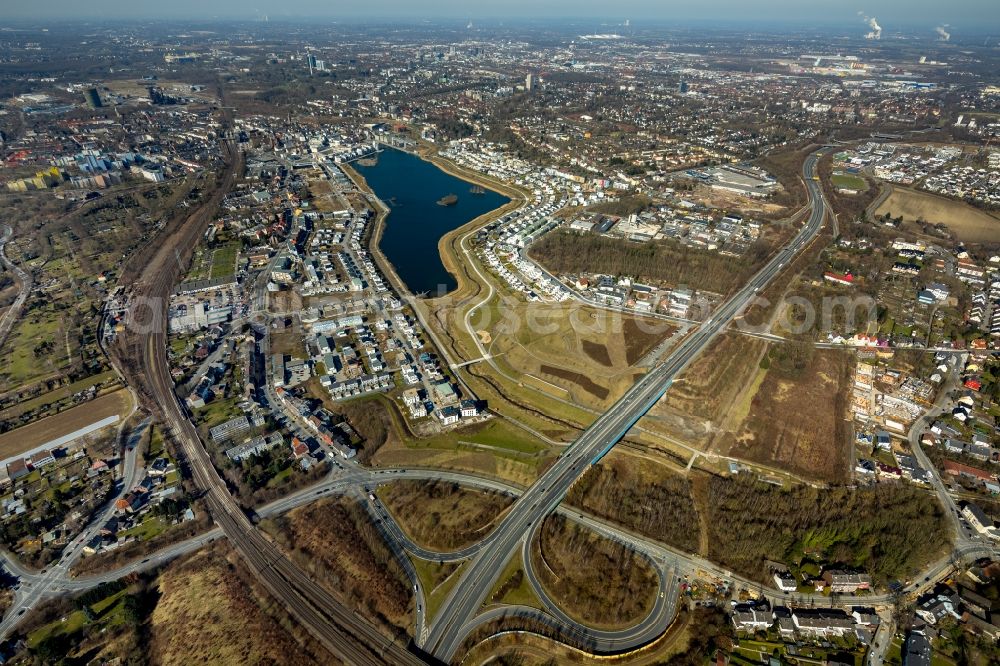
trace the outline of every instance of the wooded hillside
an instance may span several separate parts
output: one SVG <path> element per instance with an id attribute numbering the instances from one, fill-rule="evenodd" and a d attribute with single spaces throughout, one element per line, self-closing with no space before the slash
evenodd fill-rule
<path id="1" fill-rule="evenodd" d="M 671 241 L 654 241 L 639 243 L 588 233 L 580 233 L 566 229 L 556 229 L 538 240 L 530 249 L 530 256 L 555 274 L 597 273 L 632 276 L 638 279 L 669 283 L 673 285 L 688 285 L 714 292 L 727 293 L 746 282 L 770 254 L 769 244 L 758 240 L 743 257 L 725 256 L 713 251 L 686 247 Z"/>

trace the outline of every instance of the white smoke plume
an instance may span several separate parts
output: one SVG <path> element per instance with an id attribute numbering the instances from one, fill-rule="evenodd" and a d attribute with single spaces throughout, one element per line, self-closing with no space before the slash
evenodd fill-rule
<path id="1" fill-rule="evenodd" d="M 939 36 L 941 41 L 949 41 L 951 34 L 945 29 L 949 27 L 946 23 L 946 25 L 936 27 L 935 30 Z"/>
<path id="2" fill-rule="evenodd" d="M 865 36 L 866 39 L 875 40 L 880 40 L 882 32 L 882 28 L 874 17 L 870 17 L 864 14 L 864 12 L 858 12 L 858 15 L 861 16 L 864 21 L 868 26 L 870 30 Z"/>

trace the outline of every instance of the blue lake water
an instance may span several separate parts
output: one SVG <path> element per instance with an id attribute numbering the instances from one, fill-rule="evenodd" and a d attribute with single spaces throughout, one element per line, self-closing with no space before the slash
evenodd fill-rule
<path id="1" fill-rule="evenodd" d="M 471 184 L 446 173 L 433 164 L 409 153 L 386 147 L 379 155 L 376 166 L 363 166 L 356 162 L 352 165 L 365 179 L 373 191 L 389 208 L 379 247 L 411 292 L 416 294 L 427 292 L 433 296 L 453 290 L 457 286 L 455 279 L 444 267 L 438 248 L 440 237 L 477 217 L 507 203 L 509 198 L 487 189 L 483 194 L 471 193 Z M 458 195 L 457 203 L 450 206 L 437 205 L 437 201 L 450 194 Z"/>

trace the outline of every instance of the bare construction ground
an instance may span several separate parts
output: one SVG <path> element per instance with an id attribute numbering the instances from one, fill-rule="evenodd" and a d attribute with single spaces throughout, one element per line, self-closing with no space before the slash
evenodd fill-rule
<path id="1" fill-rule="evenodd" d="M 796 472 L 803 476 L 831 482 L 846 481 L 850 475 L 851 424 L 848 418 L 848 401 L 854 358 L 852 352 L 837 350 L 816 350 L 800 370 L 787 371 L 771 358 L 769 371 L 761 369 L 754 382 L 756 387 L 749 399 L 749 412 L 742 418 L 738 429 L 726 433 L 724 440 L 731 443 L 723 452 L 733 456 Z"/>
<path id="2" fill-rule="evenodd" d="M 660 403 L 640 422 L 643 426 L 679 440 L 699 450 L 738 458 L 787 471 L 817 481 L 840 482 L 848 477 L 851 433 L 846 400 L 851 383 L 850 374 L 854 361 L 849 352 L 837 350 L 812 350 L 811 346 L 794 343 L 770 343 L 756 338 L 730 333 L 713 342 L 712 347 L 695 361 L 674 384 Z"/>

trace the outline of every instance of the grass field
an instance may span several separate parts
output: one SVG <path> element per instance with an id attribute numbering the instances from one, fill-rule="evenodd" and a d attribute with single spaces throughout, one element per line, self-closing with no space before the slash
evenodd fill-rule
<path id="1" fill-rule="evenodd" d="M 61 413 L 0 435 L 0 460 L 14 456 L 115 414 L 124 418 L 132 408 L 132 398 L 129 392 L 123 389 L 98 398 L 85 404 L 72 408 Z"/>
<path id="2" fill-rule="evenodd" d="M 499 477 L 520 485 L 529 485 L 537 476 L 539 466 L 553 454 L 553 449 L 526 431 L 505 420 L 495 418 L 485 423 L 451 430 L 432 437 L 418 439 L 401 432 L 401 425 L 397 423 L 392 435 L 376 454 L 373 463 L 382 467 L 424 466 L 463 471 Z"/>
<path id="3" fill-rule="evenodd" d="M 425 617 L 428 621 L 432 620 L 450 592 L 461 578 L 465 562 L 431 562 L 414 557 L 410 557 L 421 583 L 425 597 L 426 608 Z"/>
<path id="4" fill-rule="evenodd" d="M 237 243 L 229 243 L 213 250 L 210 278 L 214 279 L 224 277 L 232 276 L 235 272 L 236 262 L 239 246 Z"/>
<path id="5" fill-rule="evenodd" d="M 875 212 L 876 215 L 883 215 L 887 213 L 894 217 L 903 216 L 905 222 L 912 222 L 919 219 L 931 224 L 944 224 L 959 240 L 972 243 L 979 242 L 995 242 L 1000 235 L 1000 219 L 988 213 L 961 201 L 952 200 L 929 193 L 895 187 L 891 194 Z"/>
<path id="6" fill-rule="evenodd" d="M 542 607 L 541 603 L 524 574 L 520 550 L 511 557 L 484 603 L 487 606 L 494 604 L 520 605 L 538 608 Z"/>
<path id="7" fill-rule="evenodd" d="M 487 492 L 465 488 L 452 483 L 411 481 L 403 480 L 378 487 L 379 495 L 408 536 L 423 547 L 440 552 L 449 552 L 473 544 L 485 537 L 499 516 L 503 514 L 513 501 L 511 497 L 494 492 Z"/>
<path id="8" fill-rule="evenodd" d="M 42 394 L 34 398 L 18 403 L 14 406 L 0 412 L 0 418 L 11 418 L 46 404 L 50 404 L 79 392 L 84 391 L 92 387 L 116 378 L 116 374 L 111 370 L 83 379 Z"/>
<path id="9" fill-rule="evenodd" d="M 46 377 L 66 367 L 70 360 L 67 354 L 67 331 L 63 325 L 64 317 L 51 305 L 32 309 L 30 315 L 20 318 L 13 327 L 0 353 L 0 389 L 5 390 Z M 39 352 L 36 356 L 36 348 Z"/>
<path id="10" fill-rule="evenodd" d="M 861 192 L 867 190 L 867 184 L 865 180 L 857 176 L 846 174 L 832 174 L 831 181 L 835 187 L 854 190 Z"/>

